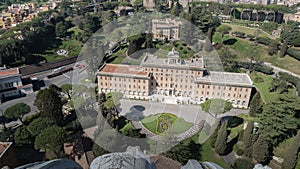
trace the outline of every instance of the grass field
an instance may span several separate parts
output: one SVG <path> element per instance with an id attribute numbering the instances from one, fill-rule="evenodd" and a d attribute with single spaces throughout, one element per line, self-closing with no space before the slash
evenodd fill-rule
<path id="1" fill-rule="evenodd" d="M 266 75 L 265 75 L 261 73 L 253 73 L 250 75 L 252 80 L 253 80 L 254 84 L 258 90 L 259 90 L 261 95 L 263 99 L 266 103 L 269 103 L 275 99 L 279 96 L 279 93 L 275 92 L 270 92 L 269 89 L 271 85 L 273 78 L 273 77 Z M 295 88 L 291 88 L 293 89 L 289 89 L 289 93 L 294 94 L 296 90 Z M 264 80 L 261 82 L 256 82 L 255 80 L 256 78 L 260 78 Z"/>
<path id="2" fill-rule="evenodd" d="M 232 54 L 236 54 L 235 60 L 240 61 L 246 61 L 248 60 L 246 59 L 251 57 L 249 56 L 255 52 L 256 54 L 255 56 L 257 61 L 267 62 L 271 63 L 273 65 L 292 72 L 298 74 L 300 74 L 300 68 L 299 70 L 300 65 L 300 61 L 297 60 L 287 55 L 285 57 L 281 58 L 277 55 L 270 56 L 268 53 L 268 48 L 265 46 L 260 44 L 254 47 L 255 51 L 251 52 L 251 48 L 248 47 L 253 46 L 254 42 L 249 41 L 245 39 L 237 38 L 229 35 L 225 35 L 224 37 L 224 41 L 228 40 L 229 39 L 236 39 L 235 43 L 231 45 L 228 44 L 227 46 L 230 47 Z M 213 42 L 217 43 L 221 43 L 222 39 L 220 33 L 215 33 L 213 38 Z"/>
<path id="3" fill-rule="evenodd" d="M 267 34 L 261 30 L 257 28 L 251 28 L 243 26 L 236 25 L 228 23 L 223 23 L 221 24 L 229 26 L 233 29 L 230 31 L 234 32 L 236 31 L 245 33 L 247 35 L 255 35 L 256 31 L 258 34 L 258 36 L 263 37 L 268 37 L 268 34 Z"/>
<path id="4" fill-rule="evenodd" d="M 168 131 L 169 129 L 176 134 L 182 133 L 183 132 L 190 128 L 194 124 L 186 122 L 185 120 L 174 115 L 167 113 L 163 113 L 161 114 L 152 115 L 150 116 L 145 118 L 141 121 L 142 123 L 147 129 L 156 134 L 161 134 L 165 131 Z"/>
<path id="5" fill-rule="evenodd" d="M 75 56 L 79 54 L 81 50 L 81 42 L 80 42 L 76 40 L 71 39 L 69 40 L 61 41 L 52 46 L 48 46 L 50 47 L 43 52 L 44 53 L 39 54 L 35 54 L 35 55 L 43 57 L 48 61 L 46 62 L 51 62 L 57 60 L 72 56 Z M 55 52 L 60 49 L 63 49 L 67 51 L 69 51 L 68 52 L 67 56 L 59 55 Z"/>

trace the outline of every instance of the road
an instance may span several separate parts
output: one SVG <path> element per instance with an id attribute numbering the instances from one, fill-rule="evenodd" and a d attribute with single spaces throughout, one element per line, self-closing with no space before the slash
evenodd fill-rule
<path id="1" fill-rule="evenodd" d="M 62 75 L 58 76 L 48 79 L 46 78 L 48 74 L 52 72 L 52 70 L 47 71 L 40 73 L 32 75 L 31 76 L 31 77 L 35 77 L 39 79 L 40 80 L 44 80 L 45 86 L 41 89 L 49 87 L 52 84 L 56 84 L 54 85 L 60 86 L 64 84 L 70 84 L 75 81 L 71 78 L 73 77 L 77 77 L 73 79 L 81 79 L 87 76 L 86 70 L 82 73 L 79 72 L 82 71 L 75 68 L 74 70 L 66 73 Z M 23 102 L 27 104 L 31 107 L 31 112 L 24 116 L 34 114 L 37 110 L 37 108 L 33 105 L 35 98 L 36 95 L 38 91 L 34 91 L 36 92 L 29 93 L 24 97 L 13 99 L 0 104 L 0 116 L 3 116 L 3 112 L 9 107 L 13 105 L 18 103 Z M 6 125 L 7 127 L 14 126 L 20 123 L 19 121 L 14 121 L 10 123 L 7 123 Z"/>

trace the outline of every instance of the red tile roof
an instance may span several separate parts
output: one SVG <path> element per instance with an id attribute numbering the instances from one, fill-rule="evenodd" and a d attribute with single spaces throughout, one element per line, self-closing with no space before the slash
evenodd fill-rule
<path id="1" fill-rule="evenodd" d="M 107 73 L 111 73 L 124 74 L 139 75 L 143 76 L 147 76 L 147 72 L 145 72 L 142 68 L 142 67 L 130 65 L 124 65 L 110 64 L 106 64 L 100 71 L 100 72 Z"/>
<path id="2" fill-rule="evenodd" d="M 19 74 L 19 72 L 18 68 L 13 68 L 15 69 L 10 69 L 0 70 L 0 77 L 3 76 L 11 75 L 18 74 Z"/>

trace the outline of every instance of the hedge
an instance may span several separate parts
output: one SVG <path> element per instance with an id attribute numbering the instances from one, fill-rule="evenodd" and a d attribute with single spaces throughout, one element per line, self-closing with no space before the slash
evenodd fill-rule
<path id="1" fill-rule="evenodd" d="M 257 40 L 257 42 L 261 44 L 263 44 L 267 46 L 272 43 L 278 44 L 279 46 L 278 42 L 275 41 L 269 38 L 263 37 L 259 37 L 255 39 Z"/>
<path id="2" fill-rule="evenodd" d="M 271 68 L 267 66 L 260 64 L 256 63 L 252 63 L 253 67 L 253 71 L 254 69 L 255 71 L 270 75 L 273 74 L 273 68 Z M 238 64 L 239 66 L 244 68 L 246 69 L 250 69 L 251 65 L 251 63 L 247 62 L 239 62 Z"/>
<path id="3" fill-rule="evenodd" d="M 293 48 L 288 48 L 287 50 L 287 54 L 294 58 L 298 60 L 300 60 L 300 50 L 297 50 Z"/>

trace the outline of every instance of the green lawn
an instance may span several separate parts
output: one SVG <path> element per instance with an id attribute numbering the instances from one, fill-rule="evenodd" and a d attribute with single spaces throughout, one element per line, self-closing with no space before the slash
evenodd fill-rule
<path id="1" fill-rule="evenodd" d="M 261 73 L 252 73 L 250 76 L 253 81 L 255 86 L 260 92 L 261 96 L 266 103 L 269 103 L 275 99 L 279 96 L 279 93 L 275 92 L 270 92 L 269 89 L 271 85 L 273 77 L 266 75 L 265 75 Z M 289 93 L 294 94 L 296 89 L 294 88 L 290 89 L 289 88 Z M 256 82 L 258 81 L 254 80 L 258 78 L 260 78 L 264 81 L 260 82 Z"/>
<path id="2" fill-rule="evenodd" d="M 194 125 L 191 123 L 186 122 L 185 120 L 176 116 L 172 114 L 166 113 L 161 113 L 163 114 L 158 114 L 149 116 L 145 118 L 141 121 L 142 123 L 147 129 L 156 134 L 160 134 L 163 133 L 164 130 L 167 130 L 171 128 L 174 133 L 177 134 L 181 133 L 187 130 Z"/>
<path id="3" fill-rule="evenodd" d="M 48 47 L 43 53 L 39 54 L 34 54 L 34 55 L 43 57 L 48 61 L 46 62 L 51 62 L 57 60 L 72 56 L 75 56 L 79 54 L 81 50 L 81 47 L 82 43 L 76 40 L 71 39 L 69 40 L 61 41 L 57 41 L 57 43 L 53 45 Z M 68 52 L 67 56 L 59 55 L 55 52 L 60 49 L 63 49 L 68 51 Z"/>
<path id="4" fill-rule="evenodd" d="M 287 55 L 285 57 L 281 58 L 277 55 L 270 56 L 268 53 L 268 49 L 265 45 L 260 44 L 255 47 L 255 51 L 257 53 L 256 58 L 256 60 L 264 62 L 268 62 L 275 66 L 282 68 L 297 74 L 300 74 L 300 68 L 299 70 L 300 65 L 300 61 L 297 60 Z M 245 39 L 237 38 L 229 35 L 225 35 L 224 37 L 224 41 L 228 40 L 229 39 L 236 39 L 236 42 L 232 45 L 227 45 L 231 50 L 232 54 L 236 55 L 237 56 L 233 59 L 235 60 L 240 61 L 247 61 L 247 58 L 250 58 L 251 52 L 248 48 L 255 43 Z M 222 39 L 220 33 L 216 32 L 213 37 L 213 42 L 217 43 L 221 43 Z"/>
<path id="5" fill-rule="evenodd" d="M 236 24 L 225 23 L 221 23 L 223 24 L 231 27 L 232 28 L 231 32 L 235 32 L 236 31 L 245 33 L 246 35 L 250 34 L 251 35 L 255 35 L 255 32 L 258 31 L 258 36 L 263 37 L 267 37 L 268 35 L 264 32 L 261 30 L 257 28 L 251 28 L 243 26 L 235 25 Z"/>

